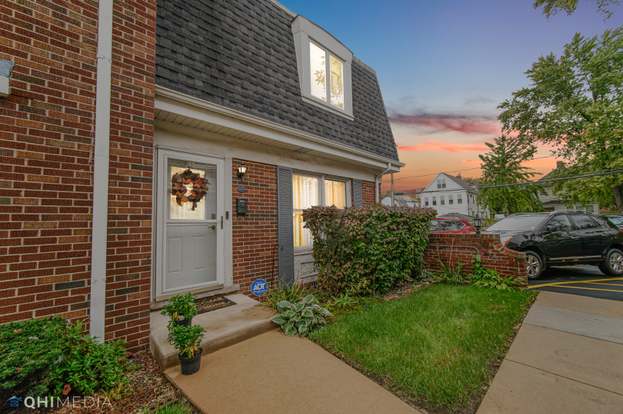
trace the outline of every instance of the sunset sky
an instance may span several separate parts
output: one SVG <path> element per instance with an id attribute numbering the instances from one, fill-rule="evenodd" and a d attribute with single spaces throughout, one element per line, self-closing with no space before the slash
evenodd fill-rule
<path id="1" fill-rule="evenodd" d="M 597 11 L 594 0 L 580 0 L 580 7 L 574 15 L 559 14 L 548 19 L 532 7 L 532 0 L 352 0 L 281 0 L 283 4 L 292 11 L 306 16 L 332 33 L 352 50 L 355 55 L 377 71 L 401 161 L 406 164 L 395 178 L 396 190 L 409 190 L 425 186 L 440 170 L 473 178 L 480 175 L 478 154 L 486 150 L 485 141 L 491 141 L 499 132 L 497 105 L 527 83 L 524 73 L 538 57 L 553 52 L 558 54 L 577 31 L 585 35 L 595 35 L 623 23 L 623 6 L 616 7 L 614 16 L 607 20 Z M 552 170 L 556 161 L 550 157 L 534 160 L 527 164 L 542 173 Z M 549 151 L 542 148 L 537 157 L 549 156 Z"/>

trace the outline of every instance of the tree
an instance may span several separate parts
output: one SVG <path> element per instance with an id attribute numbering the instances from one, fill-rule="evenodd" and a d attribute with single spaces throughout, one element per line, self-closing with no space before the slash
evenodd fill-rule
<path id="1" fill-rule="evenodd" d="M 552 54 L 540 58 L 526 73 L 531 85 L 513 93 L 511 98 L 500 104 L 501 113 L 499 117 L 505 132 L 513 131 L 523 141 L 531 145 L 543 143 L 553 146 L 557 155 L 566 161 L 565 176 L 572 177 L 581 174 L 600 172 L 608 174 L 589 178 L 568 180 L 556 185 L 555 191 L 569 203 L 590 203 L 596 201 L 606 208 L 616 205 L 620 210 L 623 206 L 623 174 L 611 172 L 623 170 L 623 27 L 606 32 L 600 37 L 586 38 L 577 33 L 559 58 Z"/>
<path id="2" fill-rule="evenodd" d="M 481 204 L 487 208 L 492 214 L 498 213 L 509 214 L 519 212 L 526 212 L 539 211 L 542 207 L 538 197 L 539 186 L 535 184 L 515 185 L 505 185 L 509 184 L 527 183 L 535 174 L 532 170 L 522 165 L 526 161 L 532 159 L 537 150 L 533 144 L 505 135 L 503 135 L 495 139 L 494 143 L 486 143 L 489 149 L 487 153 L 479 155 L 482 170 L 481 187 L 479 197 Z"/>
<path id="3" fill-rule="evenodd" d="M 534 7 L 538 8 L 542 7 L 544 14 L 548 17 L 560 11 L 564 11 L 568 14 L 572 14 L 577 9 L 578 0 L 534 0 Z M 610 7 L 619 4 L 620 0 L 596 0 L 597 6 L 600 12 L 602 12 L 607 19 L 613 15 Z"/>

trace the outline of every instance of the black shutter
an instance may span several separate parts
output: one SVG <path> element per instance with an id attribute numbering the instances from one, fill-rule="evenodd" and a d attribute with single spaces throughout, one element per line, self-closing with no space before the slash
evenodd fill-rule
<path id="1" fill-rule="evenodd" d="M 293 206 L 292 183 L 292 170 L 288 168 L 278 167 L 278 250 L 278 257 L 279 279 L 283 285 L 289 285 L 293 283 L 294 279 L 294 262 L 293 239 Z"/>
<path id="2" fill-rule="evenodd" d="M 353 197 L 353 201 L 354 207 L 362 207 L 363 203 L 362 187 L 362 183 L 361 180 L 353 180 L 352 185 Z"/>

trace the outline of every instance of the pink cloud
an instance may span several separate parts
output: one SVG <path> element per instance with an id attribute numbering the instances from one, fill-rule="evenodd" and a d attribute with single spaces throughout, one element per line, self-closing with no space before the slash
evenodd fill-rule
<path id="1" fill-rule="evenodd" d="M 483 134 L 500 134 L 501 130 L 501 126 L 499 122 L 492 118 L 477 116 L 446 114 L 393 114 L 389 120 L 398 124 L 419 126 L 431 129 L 437 132 L 446 131 L 453 131 L 461 133 L 470 134 L 476 133 Z"/>
<path id="2" fill-rule="evenodd" d="M 464 144 L 431 140 L 432 141 L 426 141 L 420 144 L 412 145 L 398 145 L 398 151 L 413 151 L 420 152 L 441 151 L 454 153 L 465 152 L 483 152 L 488 149 L 484 143 L 472 143 Z"/>

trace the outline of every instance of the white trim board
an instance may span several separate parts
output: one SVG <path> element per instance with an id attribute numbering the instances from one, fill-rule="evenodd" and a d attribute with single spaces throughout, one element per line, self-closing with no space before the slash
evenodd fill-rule
<path id="1" fill-rule="evenodd" d="M 207 123 L 226 129 L 235 130 L 253 136 L 264 138 L 277 143 L 351 161 L 378 169 L 388 169 L 388 172 L 398 172 L 404 164 L 398 161 L 326 139 L 322 137 L 238 111 L 162 87 L 157 87 L 155 105 L 156 110 L 173 114 L 195 121 Z"/>

